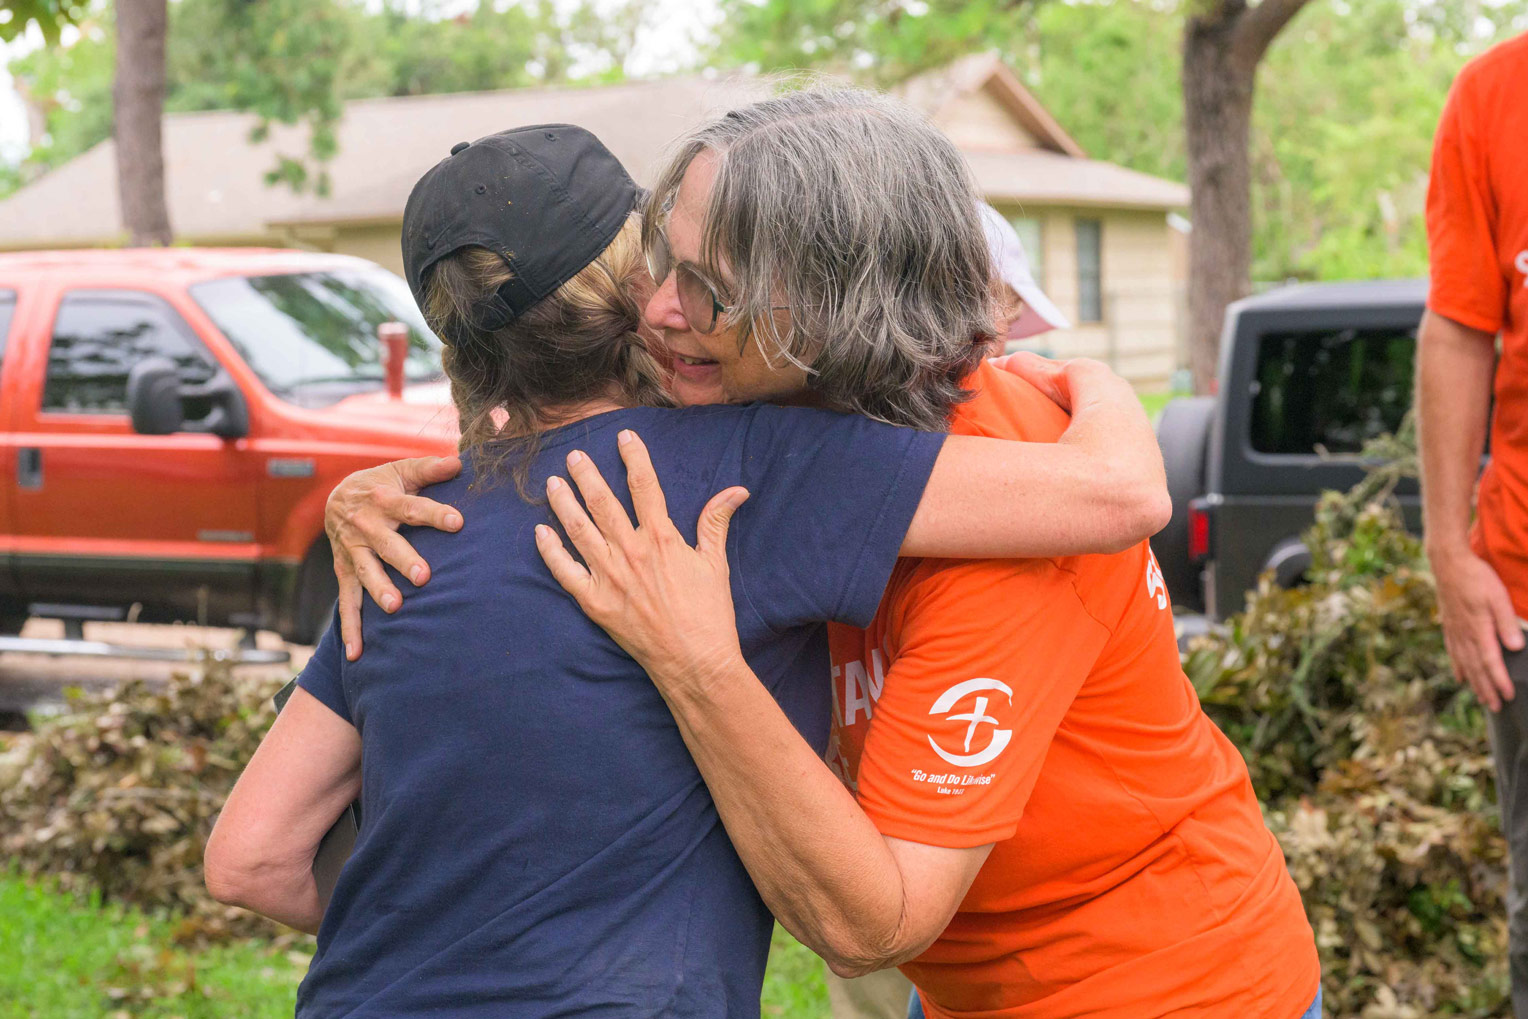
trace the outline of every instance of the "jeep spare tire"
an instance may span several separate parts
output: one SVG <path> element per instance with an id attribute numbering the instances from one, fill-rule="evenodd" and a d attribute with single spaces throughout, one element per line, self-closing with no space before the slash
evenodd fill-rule
<path id="1" fill-rule="evenodd" d="M 1175 399 L 1164 407 L 1157 422 L 1156 433 L 1163 457 L 1172 513 L 1169 523 L 1150 540 L 1174 607 L 1197 612 L 1204 612 L 1202 585 L 1199 580 L 1200 569 L 1189 562 L 1188 508 L 1191 500 L 1205 493 L 1208 449 L 1211 424 L 1216 411 L 1216 398 L 1206 396 Z"/>

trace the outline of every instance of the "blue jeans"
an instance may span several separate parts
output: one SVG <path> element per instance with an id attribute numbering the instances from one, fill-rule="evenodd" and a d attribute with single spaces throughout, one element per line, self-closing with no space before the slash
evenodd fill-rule
<path id="1" fill-rule="evenodd" d="M 1322 1005 L 1322 993 L 1318 985 L 1318 992 L 1312 1004 L 1298 1019 L 1322 1019 L 1323 1014 Z M 908 1019 L 926 1019 L 916 990 L 914 990 L 910 999 L 908 1011 Z"/>

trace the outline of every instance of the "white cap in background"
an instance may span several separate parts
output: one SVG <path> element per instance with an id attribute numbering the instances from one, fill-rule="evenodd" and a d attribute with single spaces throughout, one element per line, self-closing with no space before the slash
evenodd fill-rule
<path id="1" fill-rule="evenodd" d="M 1006 339 L 1022 339 L 1057 328 L 1070 328 L 1070 322 L 1042 291 L 1034 280 L 1024 248 L 1015 230 L 1005 217 L 990 205 L 982 202 L 980 210 L 995 273 L 1014 290 L 1024 304 L 1021 314 L 1010 323 Z"/>

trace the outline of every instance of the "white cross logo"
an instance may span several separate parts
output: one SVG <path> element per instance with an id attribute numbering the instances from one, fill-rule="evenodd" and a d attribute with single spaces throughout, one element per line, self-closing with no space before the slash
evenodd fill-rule
<path id="1" fill-rule="evenodd" d="M 1012 740 L 1012 730 L 994 728 L 991 741 L 985 748 L 973 754 L 971 748 L 980 724 L 989 723 L 996 727 L 999 723 L 998 719 L 986 713 L 990 700 L 988 696 L 980 695 L 981 690 L 1000 692 L 1012 703 L 1012 690 L 1006 684 L 991 678 L 978 678 L 961 682 L 944 692 L 929 710 L 930 715 L 945 715 L 948 721 L 968 723 L 962 754 L 954 754 L 939 746 L 931 735 L 927 737 L 931 747 L 945 762 L 962 767 L 976 767 L 987 763 L 996 758 Z M 957 703 L 967 696 L 976 694 L 974 710 L 963 714 L 952 714 Z"/>

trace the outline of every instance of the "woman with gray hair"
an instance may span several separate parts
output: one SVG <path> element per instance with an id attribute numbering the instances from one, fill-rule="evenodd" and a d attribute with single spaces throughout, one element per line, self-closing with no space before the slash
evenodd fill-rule
<path id="1" fill-rule="evenodd" d="M 780 922 L 845 977 L 901 965 L 935 1019 L 1193 1016 L 1320 1017 L 1319 967 L 1310 926 L 1237 750 L 1204 714 L 1179 661 L 1164 581 L 1146 542 L 1114 555 L 967 562 L 903 559 L 868 629 L 832 628 L 835 733 L 827 762 L 795 731 L 738 651 L 721 515 L 702 515 L 703 548 L 691 548 L 673 529 L 651 463 L 634 441 L 622 449 L 639 525 L 598 509 L 609 497 L 596 471 L 574 473 L 590 513 L 567 491 L 551 501 L 582 562 L 549 530 L 536 539 L 551 572 L 586 612 L 644 667 L 674 715 L 749 873 Z M 685 140 L 655 189 L 643 235 L 662 282 L 646 313 L 684 364 L 713 378 L 729 398 L 822 401 L 924 428 L 946 413 L 951 431 L 1045 442 L 1061 435 L 1065 416 L 1029 385 L 977 361 L 969 338 L 985 334 L 985 277 L 971 276 L 969 250 L 982 243 L 975 196 L 952 145 L 910 111 L 886 99 L 853 93 L 800 93 L 767 101 L 707 125 Z M 900 286 L 933 279 L 928 300 L 899 310 Z M 941 310 L 959 325 L 946 334 L 933 328 Z M 964 312 L 942 307 L 941 294 L 955 295 Z"/>

